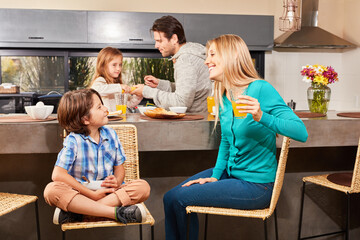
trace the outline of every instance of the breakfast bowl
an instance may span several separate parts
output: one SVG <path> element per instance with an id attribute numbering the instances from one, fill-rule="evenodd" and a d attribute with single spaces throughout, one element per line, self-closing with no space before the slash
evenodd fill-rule
<path id="1" fill-rule="evenodd" d="M 51 113 L 53 112 L 54 108 L 54 106 L 52 105 L 44 105 L 44 103 L 43 102 L 39 102 L 34 106 L 25 106 L 25 110 L 26 112 L 31 118 L 36 119 L 44 119 L 48 118 Z"/>
<path id="2" fill-rule="evenodd" d="M 92 190 L 97 190 L 103 188 L 105 188 L 100 185 L 103 183 L 103 180 L 93 180 L 95 181 L 85 182 L 80 183 L 89 189 Z"/>
<path id="3" fill-rule="evenodd" d="M 143 115 L 144 115 L 144 112 L 148 110 L 153 110 L 157 107 L 153 106 L 140 106 L 136 107 L 138 108 L 140 113 Z"/>
<path id="4" fill-rule="evenodd" d="M 170 111 L 177 113 L 185 113 L 187 109 L 187 107 L 169 107 Z"/>

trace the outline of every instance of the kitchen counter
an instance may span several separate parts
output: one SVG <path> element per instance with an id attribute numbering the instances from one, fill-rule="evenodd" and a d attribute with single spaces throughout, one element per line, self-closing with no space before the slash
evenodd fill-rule
<path id="1" fill-rule="evenodd" d="M 171 151 L 194 150 L 213 150 L 218 148 L 220 137 L 220 126 L 213 132 L 214 121 L 214 117 L 207 114 L 203 114 L 204 120 L 182 121 L 144 120 L 140 118 L 140 114 L 135 114 L 127 114 L 123 120 L 117 121 L 109 121 L 109 124 L 133 124 L 138 128 L 139 147 L 139 151 Z M 56 153 L 62 148 L 62 129 L 56 121 L 21 123 L 0 123 L 0 154 L 18 154 L 41 153 Z M 309 134 L 307 143 L 302 143 L 295 141 L 291 141 L 291 147 L 299 148 L 306 147 L 324 147 L 347 146 L 356 146 L 360 135 L 360 118 L 352 118 L 338 117 L 335 111 L 329 111 L 326 117 L 320 118 L 303 118 Z M 281 141 L 281 136 L 277 141 L 277 146 L 280 147 Z"/>

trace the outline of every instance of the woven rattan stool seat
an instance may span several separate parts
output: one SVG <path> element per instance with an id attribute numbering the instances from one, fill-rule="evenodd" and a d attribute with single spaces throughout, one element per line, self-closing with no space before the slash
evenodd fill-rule
<path id="1" fill-rule="evenodd" d="M 265 219 L 271 216 L 271 213 L 270 208 L 263 209 L 259 210 L 244 210 L 225 208 L 210 207 L 192 206 L 188 206 L 186 209 L 188 214 L 189 213 L 194 212 L 198 213 L 207 214 L 217 215 L 230 216 L 242 217 L 257 218 Z"/>
<path id="2" fill-rule="evenodd" d="M 346 193 L 350 192 L 351 188 L 352 187 L 349 187 L 337 184 L 330 181 L 327 178 L 329 174 L 322 174 L 324 175 L 319 175 L 304 177 L 303 180 L 304 182 L 308 182 L 312 183 L 329 188 Z"/>
<path id="3" fill-rule="evenodd" d="M 30 203 L 34 202 L 39 198 L 36 196 L 28 195 L 24 195 L 9 193 L 0 193 L 0 216 L 4 215 L 22 207 Z"/>
<path id="4" fill-rule="evenodd" d="M 39 214 L 38 211 L 38 201 L 37 203 L 38 197 L 36 196 L 29 195 L 25 195 L 10 193 L 6 193 L 0 192 L 0 216 L 2 216 L 13 211 L 14 211 L 31 203 L 34 203 L 35 207 L 36 223 L 37 239 L 39 240 L 41 239 L 40 234 Z"/>

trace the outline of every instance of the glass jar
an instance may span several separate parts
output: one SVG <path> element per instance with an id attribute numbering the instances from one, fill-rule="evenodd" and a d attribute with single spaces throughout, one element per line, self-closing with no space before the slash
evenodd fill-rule
<path id="1" fill-rule="evenodd" d="M 307 93 L 308 104 L 310 112 L 326 114 L 328 110 L 328 107 L 331 95 L 331 89 L 327 86 L 325 85 L 312 83 L 312 85 L 308 88 Z"/>

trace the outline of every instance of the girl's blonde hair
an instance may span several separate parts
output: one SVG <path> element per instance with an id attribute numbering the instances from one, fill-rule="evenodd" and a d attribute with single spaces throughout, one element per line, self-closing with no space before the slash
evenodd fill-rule
<path id="1" fill-rule="evenodd" d="M 210 45 L 214 44 L 216 50 L 216 54 L 222 64 L 224 70 L 223 75 L 223 81 L 215 81 L 214 88 L 214 96 L 216 108 L 218 113 L 219 105 L 223 106 L 222 97 L 226 89 L 229 89 L 233 87 L 237 87 L 243 91 L 250 83 L 260 78 L 260 77 L 256 70 L 253 62 L 248 48 L 246 44 L 241 37 L 231 34 L 226 34 L 213 39 L 208 41 L 206 46 L 209 51 Z M 216 124 L 218 119 L 218 114 L 216 114 Z"/>
<path id="2" fill-rule="evenodd" d="M 99 53 L 97 57 L 96 69 L 91 83 L 90 86 L 92 86 L 95 80 L 99 77 L 103 77 L 106 81 L 108 84 L 117 83 L 122 84 L 122 74 L 120 73 L 119 77 L 115 79 L 110 76 L 107 70 L 107 66 L 114 58 L 119 56 L 123 59 L 123 55 L 122 53 L 119 49 L 110 47 L 107 47 L 102 49 Z"/>

